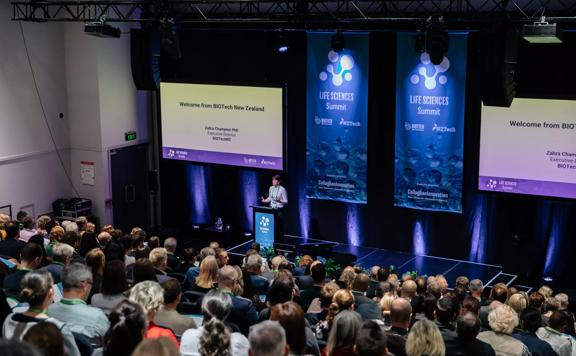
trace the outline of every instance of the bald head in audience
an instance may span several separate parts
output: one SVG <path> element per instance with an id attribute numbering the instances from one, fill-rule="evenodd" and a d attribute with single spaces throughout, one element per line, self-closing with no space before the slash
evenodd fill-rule
<path id="1" fill-rule="evenodd" d="M 416 294 L 417 286 L 416 282 L 412 280 L 407 280 L 402 284 L 401 291 L 401 297 L 409 299 L 413 298 Z"/>
<path id="2" fill-rule="evenodd" d="M 359 273 L 355 278 L 352 285 L 352 289 L 355 291 L 364 293 L 368 290 L 370 283 L 370 279 L 368 275 L 363 273 Z"/>
<path id="3" fill-rule="evenodd" d="M 220 289 L 226 289 L 231 291 L 234 290 L 235 285 L 238 278 L 238 274 L 236 270 L 233 266 L 227 265 L 222 267 L 219 271 L 218 278 L 218 285 Z"/>
<path id="4" fill-rule="evenodd" d="M 390 318 L 392 327 L 397 327 L 407 329 L 410 327 L 412 308 L 410 302 L 403 298 L 396 298 L 392 303 L 390 313 Z"/>

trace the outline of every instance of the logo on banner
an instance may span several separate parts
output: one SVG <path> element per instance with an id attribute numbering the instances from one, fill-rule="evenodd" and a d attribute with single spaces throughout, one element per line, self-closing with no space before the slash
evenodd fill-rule
<path id="1" fill-rule="evenodd" d="M 498 183 L 496 180 L 490 179 L 489 180 L 486 185 L 487 188 L 491 189 L 495 189 L 497 187 Z"/>
<path id="2" fill-rule="evenodd" d="M 413 74 L 410 78 L 411 84 L 417 85 L 421 82 L 423 82 L 426 89 L 431 90 L 435 89 L 438 84 L 443 85 L 447 84 L 448 78 L 443 73 L 447 72 L 450 67 L 450 62 L 448 58 L 444 57 L 442 61 L 439 65 L 432 65 L 429 54 L 425 52 L 420 55 L 420 63 L 422 64 L 418 69 L 418 74 Z M 431 64 L 433 68 L 433 75 L 428 75 L 427 67 L 430 67 Z"/>
<path id="3" fill-rule="evenodd" d="M 455 127 L 451 127 L 439 126 L 435 122 L 434 125 L 432 129 L 432 131 L 437 132 L 443 132 L 454 133 L 456 132 L 456 128 Z"/>
<path id="4" fill-rule="evenodd" d="M 328 54 L 328 58 L 331 63 L 326 66 L 326 71 L 322 71 L 319 76 L 320 80 L 325 81 L 329 78 L 329 73 L 331 76 L 331 81 L 333 85 L 337 87 L 341 86 L 344 81 L 351 81 L 353 78 L 351 71 L 355 64 L 354 58 L 348 54 L 341 55 L 331 49 Z"/>
<path id="5" fill-rule="evenodd" d="M 268 217 L 262 216 L 260 220 L 260 226 L 264 227 L 268 227 L 270 223 L 270 219 Z"/>
<path id="6" fill-rule="evenodd" d="M 424 124 L 420 124 L 405 122 L 404 125 L 405 130 L 407 131 L 411 131 L 422 132 L 425 130 L 425 126 Z"/>
<path id="7" fill-rule="evenodd" d="M 341 118 L 340 122 L 339 120 L 339 125 L 342 126 L 347 126 L 360 127 L 361 125 L 362 124 L 358 121 L 345 120 L 344 118 Z"/>
<path id="8" fill-rule="evenodd" d="M 328 126 L 332 126 L 333 122 L 334 121 L 330 118 L 322 118 L 317 116 L 316 115 L 314 120 L 316 125 Z"/>
<path id="9" fill-rule="evenodd" d="M 167 155 L 167 156 L 171 158 L 175 156 L 175 151 L 173 149 L 169 149 Z"/>

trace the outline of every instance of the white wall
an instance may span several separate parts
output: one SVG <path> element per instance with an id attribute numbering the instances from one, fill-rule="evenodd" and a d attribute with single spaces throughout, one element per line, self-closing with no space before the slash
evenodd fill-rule
<path id="1" fill-rule="evenodd" d="M 70 196 L 72 191 L 47 130 L 38 98 L 36 93 L 27 59 L 19 24 L 10 20 L 11 7 L 9 2 L 1 1 L 0 6 L 0 144 L 0 206 L 11 204 L 14 216 L 21 206 L 33 205 L 36 214 L 52 211 L 51 202 L 57 198 Z M 49 124 L 54 134 L 57 146 L 60 148 L 66 169 L 70 170 L 69 151 L 69 142 L 64 55 L 63 25 L 55 24 L 44 24 L 22 23 L 29 50 L 31 59 Z M 65 113 L 63 120 L 58 117 L 59 113 Z"/>

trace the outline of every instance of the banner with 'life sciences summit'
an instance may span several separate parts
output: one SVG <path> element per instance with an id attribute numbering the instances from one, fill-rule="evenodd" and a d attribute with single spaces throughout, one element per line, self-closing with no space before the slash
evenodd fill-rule
<path id="1" fill-rule="evenodd" d="M 449 49 L 440 64 L 436 65 L 432 63 L 428 54 L 415 52 L 415 33 L 397 33 L 397 44 L 395 162 L 395 178 L 394 201 L 396 206 L 418 209 L 454 212 L 462 212 L 463 157 L 467 48 L 467 33 L 454 33 L 449 35 Z"/>
<path id="2" fill-rule="evenodd" d="M 367 149 L 368 90 L 369 38 L 367 33 L 344 34 L 346 48 L 341 52 L 335 52 L 331 47 L 331 39 L 334 33 L 309 32 L 307 38 L 307 167 L 306 194 L 307 198 L 324 199 L 357 203 L 366 203 Z"/>

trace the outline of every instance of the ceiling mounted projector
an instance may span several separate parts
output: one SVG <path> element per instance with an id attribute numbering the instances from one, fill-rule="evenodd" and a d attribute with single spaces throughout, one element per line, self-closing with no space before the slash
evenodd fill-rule
<path id="1" fill-rule="evenodd" d="M 95 21 L 97 22 L 86 23 L 84 28 L 84 32 L 89 35 L 104 38 L 120 38 L 121 32 L 119 28 L 111 26 L 105 23 L 99 21 Z"/>
<path id="2" fill-rule="evenodd" d="M 522 37 L 531 43 L 562 43 L 561 34 L 561 30 L 557 28 L 557 25 L 546 22 L 545 17 L 542 17 L 540 21 L 536 22 L 533 24 L 524 24 L 522 31 Z"/>

